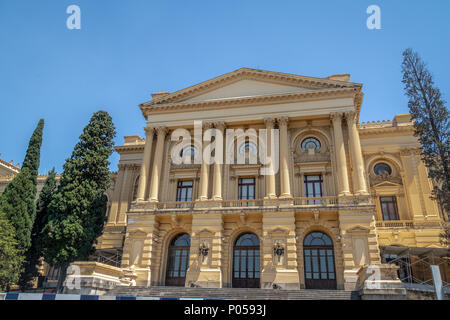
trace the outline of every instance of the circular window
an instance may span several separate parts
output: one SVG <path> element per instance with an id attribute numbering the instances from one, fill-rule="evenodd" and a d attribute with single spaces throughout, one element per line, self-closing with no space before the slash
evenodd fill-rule
<path id="1" fill-rule="evenodd" d="M 191 145 L 192 146 L 188 146 L 183 149 L 182 150 L 180 154 L 181 157 L 185 156 L 192 157 L 196 157 L 197 155 L 197 150 L 195 146 Z"/>
<path id="2" fill-rule="evenodd" d="M 392 172 L 392 170 L 390 166 L 385 163 L 379 163 L 374 166 L 374 173 L 377 175 L 385 174 L 386 173 L 390 175 Z"/>
<path id="3" fill-rule="evenodd" d="M 247 153 L 247 152 L 250 153 L 257 154 L 257 147 L 253 142 L 247 141 L 245 143 L 240 146 L 239 151 L 240 154 Z"/>
<path id="4" fill-rule="evenodd" d="M 301 144 L 301 148 L 303 151 L 307 151 L 310 148 L 312 148 L 316 150 L 319 150 L 321 147 L 320 141 L 318 139 L 311 137 L 304 139 Z"/>

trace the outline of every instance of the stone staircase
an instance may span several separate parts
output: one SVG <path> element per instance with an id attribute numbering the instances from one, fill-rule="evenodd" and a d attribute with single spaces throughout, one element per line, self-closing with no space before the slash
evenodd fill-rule
<path id="1" fill-rule="evenodd" d="M 284 290 L 266 289 L 244 288 L 196 288 L 174 287 L 155 286 L 151 287 L 137 287 L 118 287 L 108 292 L 108 295 L 127 296 L 167 297 L 190 298 L 225 299 L 240 299 L 263 300 L 360 300 L 359 293 L 355 291 L 333 290 Z"/>

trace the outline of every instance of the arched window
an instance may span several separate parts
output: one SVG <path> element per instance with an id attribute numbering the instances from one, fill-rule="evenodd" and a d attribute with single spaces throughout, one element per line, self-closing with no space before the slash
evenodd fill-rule
<path id="1" fill-rule="evenodd" d="M 390 166 L 388 164 L 384 163 L 377 163 L 374 167 L 374 171 L 375 175 L 379 175 L 387 173 L 389 175 L 393 174 L 392 173 L 392 170 Z"/>
<path id="2" fill-rule="evenodd" d="M 190 236 L 187 234 L 180 234 L 175 236 L 170 243 L 168 250 L 168 257 L 166 277 L 165 284 L 167 286 L 185 286 L 185 281 L 187 269 L 189 265 L 190 241 Z"/>
<path id="3" fill-rule="evenodd" d="M 233 250 L 233 265 L 232 286 L 235 288 L 260 288 L 260 245 L 258 237 L 251 233 L 244 233 L 236 241 Z"/>
<path id="4" fill-rule="evenodd" d="M 304 151 L 308 151 L 309 148 L 313 148 L 315 150 L 320 150 L 321 146 L 320 141 L 317 139 L 313 137 L 309 137 L 305 139 L 304 139 L 301 144 L 301 149 Z"/>
<path id="5" fill-rule="evenodd" d="M 248 141 L 245 142 L 245 143 L 241 145 L 239 149 L 239 153 L 242 154 L 246 153 L 246 152 L 255 154 L 256 156 L 257 152 L 257 147 L 255 143 Z"/>
<path id="6" fill-rule="evenodd" d="M 324 233 L 316 231 L 307 235 L 304 240 L 304 259 L 305 281 L 305 285 L 307 289 L 336 289 L 336 279 L 333 244 L 329 236 Z"/>

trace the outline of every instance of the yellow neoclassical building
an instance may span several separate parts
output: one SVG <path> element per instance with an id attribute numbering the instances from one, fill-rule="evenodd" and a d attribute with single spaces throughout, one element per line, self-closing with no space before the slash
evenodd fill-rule
<path id="1" fill-rule="evenodd" d="M 398 274 L 401 280 L 424 284 L 431 276 L 425 272 L 420 273 L 414 261 L 431 264 L 446 255 L 438 237 L 445 222 L 436 202 L 430 199 L 432 185 L 420 156 L 420 144 L 413 134 L 413 126 L 409 115 L 396 115 L 392 121 L 359 123 L 359 115 L 363 100 L 362 84 L 351 82 L 348 74 L 319 78 L 244 68 L 237 70 L 173 93 L 161 92 L 152 95 L 152 100 L 139 106 L 146 121 L 145 138 L 134 135 L 126 136 L 123 145 L 116 147 L 120 160 L 111 195 L 106 226 L 97 246 L 99 254 L 117 251 L 121 257 L 119 268 L 123 278 L 138 286 L 245 287 L 293 289 L 318 288 L 355 290 L 364 266 L 375 265 L 390 269 L 387 263 L 400 257 Z M 203 131 L 213 127 L 225 137 L 227 129 L 242 130 L 248 135 L 234 146 L 234 160 L 240 155 L 244 157 L 244 163 L 209 163 L 175 164 L 171 151 L 179 142 L 171 138 L 177 129 L 186 129 L 192 136 L 192 145 L 182 151 L 194 157 L 211 143 L 195 138 L 195 121 L 202 121 Z M 264 165 L 257 156 L 259 152 L 251 129 L 279 129 L 279 169 L 271 174 L 260 174 Z M 440 263 L 443 281 L 448 281 L 448 262 Z M 88 274 L 96 267 L 80 263 Z"/>
<path id="2" fill-rule="evenodd" d="M 245 68 L 237 70 L 173 93 L 163 92 L 152 94 L 152 100 L 139 105 L 146 122 L 144 138 L 134 135 L 125 136 L 124 144 L 115 148 L 120 156 L 118 171 L 112 174 L 113 186 L 108 193 L 109 203 L 104 231 L 97 244 L 97 262 L 75 262 L 80 272 L 68 275 L 68 280 L 82 273 L 84 286 L 108 289 L 121 285 L 134 286 L 168 286 L 226 288 L 275 288 L 291 290 L 318 289 L 355 290 L 363 288 L 370 266 L 377 266 L 376 280 L 388 289 L 403 284 L 428 285 L 431 278 L 429 264 L 440 265 L 443 284 L 448 284 L 449 271 L 446 248 L 441 247 L 439 235 L 446 221 L 436 202 L 430 199 L 432 185 L 420 155 L 420 144 L 413 134 L 413 125 L 408 114 L 396 115 L 392 121 L 360 123 L 359 116 L 363 101 L 362 84 L 351 82 L 348 74 L 319 78 Z M 197 159 L 216 138 L 205 139 L 208 128 L 228 139 L 227 131 L 244 132 L 244 139 L 233 138 L 214 154 L 232 154 L 231 161 L 220 163 L 175 163 L 173 150 L 180 142 L 172 137 L 179 128 L 191 134 L 192 140 L 179 156 Z M 278 155 L 277 168 L 261 174 L 268 164 L 260 159 L 259 136 L 254 134 L 265 128 L 270 142 L 272 138 L 279 142 L 275 148 L 269 143 L 267 153 Z M 196 135 L 195 126 L 201 122 L 202 136 Z"/>

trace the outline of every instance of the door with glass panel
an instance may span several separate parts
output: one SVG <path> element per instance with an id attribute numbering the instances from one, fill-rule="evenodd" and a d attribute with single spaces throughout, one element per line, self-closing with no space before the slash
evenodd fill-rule
<path id="1" fill-rule="evenodd" d="M 178 181 L 177 188 L 177 192 L 176 201 L 179 202 L 188 202 L 192 201 L 193 187 L 193 181 L 191 180 L 180 180 L 182 181 Z M 189 204 L 177 204 L 177 208 L 182 208 Z"/>
<path id="2" fill-rule="evenodd" d="M 260 288 L 260 246 L 258 238 L 255 234 L 247 233 L 240 236 L 236 241 L 233 250 L 233 265 L 232 288 Z"/>
<path id="3" fill-rule="evenodd" d="M 171 242 L 168 249 L 168 257 L 166 277 L 165 284 L 167 286 L 185 286 L 186 271 L 187 271 L 189 264 L 190 240 L 190 236 L 187 234 L 182 234 L 175 237 Z"/>
<path id="4" fill-rule="evenodd" d="M 304 259 L 305 281 L 306 289 L 336 289 L 336 277 L 333 245 L 331 239 L 325 234 L 321 232 L 312 232 L 305 237 L 304 244 Z"/>
<path id="5" fill-rule="evenodd" d="M 322 175 L 305 175 L 304 181 L 305 187 L 305 196 L 308 198 L 321 198 L 323 195 L 323 182 Z M 312 199 L 314 200 L 309 200 L 308 199 L 307 204 L 320 204 L 322 200 L 318 199 Z"/>
<path id="6" fill-rule="evenodd" d="M 254 200 L 255 198 L 255 178 L 239 178 L 238 181 L 238 199 L 241 200 Z M 245 201 L 240 204 L 243 206 L 250 206 L 254 205 L 254 201 Z"/>

